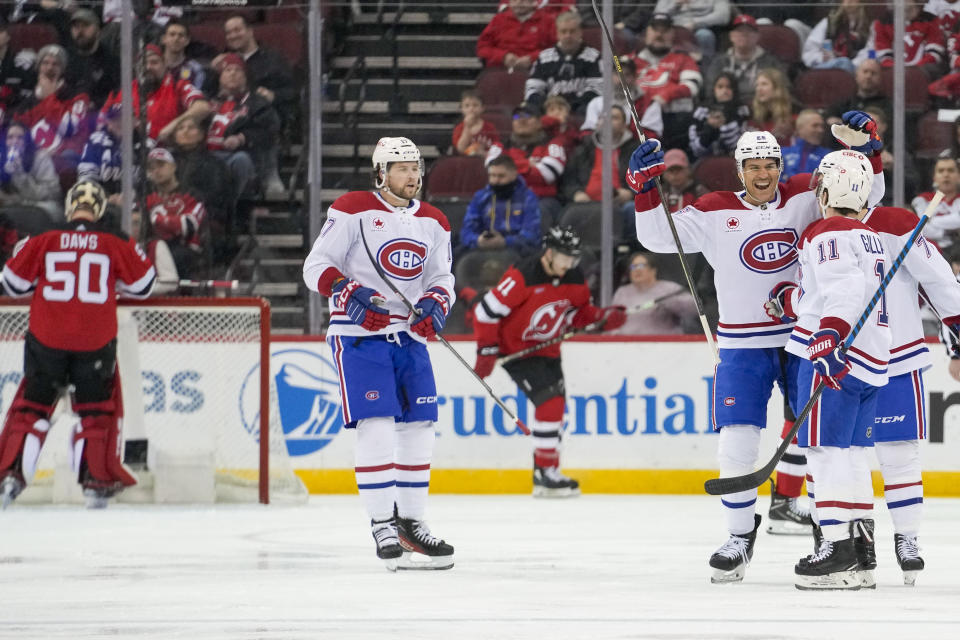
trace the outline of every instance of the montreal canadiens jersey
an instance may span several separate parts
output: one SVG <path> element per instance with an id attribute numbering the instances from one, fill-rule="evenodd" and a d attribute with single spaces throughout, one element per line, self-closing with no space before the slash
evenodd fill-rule
<path id="1" fill-rule="evenodd" d="M 478 345 L 497 343 L 501 354 L 508 355 L 559 336 L 569 327 L 575 311 L 590 304 L 590 292 L 580 268 L 569 269 L 561 279 L 546 274 L 538 255 L 509 268 L 495 288 L 486 293 L 481 302 L 476 308 L 475 327 Z M 561 347 L 558 343 L 533 352 L 530 357 L 560 358 Z"/>
<path id="2" fill-rule="evenodd" d="M 806 351 L 810 336 L 820 329 L 822 318 L 838 318 L 848 324 L 852 330 L 887 272 L 893 259 L 886 255 L 883 243 L 878 234 L 858 220 L 836 216 L 814 222 L 803 232 L 798 247 L 801 277 L 799 293 L 795 293 L 794 306 L 798 319 L 786 347 L 787 351 L 806 359 L 808 355 Z M 891 338 L 889 327 L 891 310 L 882 297 L 845 354 L 852 367 L 849 374 L 873 386 L 884 386 L 887 380 Z"/>
<path id="3" fill-rule="evenodd" d="M 118 291 L 126 297 L 143 298 L 149 296 L 157 273 L 146 255 L 139 247 L 116 235 L 99 230 L 89 223 L 72 223 L 68 229 L 47 231 L 26 241 L 4 267 L 2 273 L 3 285 L 10 295 L 18 297 L 34 292 L 30 307 L 29 331 L 45 346 L 68 351 L 92 351 L 102 347 L 115 338 L 117 333 L 116 300 Z"/>
<path id="4" fill-rule="evenodd" d="M 928 368 L 931 364 L 929 352 L 925 343 L 918 299 L 920 286 L 943 318 L 948 321 L 960 315 L 960 285 L 954 276 L 950 266 L 937 249 L 921 235 L 906 256 L 901 266 L 884 292 L 884 303 L 890 311 L 890 328 L 892 339 L 890 350 L 889 375 L 894 376 Z M 890 207 L 878 207 L 869 211 L 862 221 L 882 238 L 889 263 L 893 262 L 902 250 L 918 222 L 916 215 L 905 209 Z"/>
<path id="5" fill-rule="evenodd" d="M 797 243 L 803 230 L 820 216 L 814 193 L 810 188 L 811 174 L 800 174 L 779 185 L 775 198 L 765 205 L 755 206 L 745 200 L 745 192 L 715 192 L 706 195 L 672 215 L 684 252 L 701 252 L 713 268 L 719 308 L 718 346 L 723 349 L 784 347 L 793 326 L 770 318 L 763 309 L 773 287 L 783 281 L 797 281 Z M 675 253 L 676 247 L 656 190 L 635 197 L 637 238 L 648 250 L 661 253 Z M 878 203 L 884 194 L 883 173 L 875 173 L 869 203 Z"/>
<path id="6" fill-rule="evenodd" d="M 383 280 L 371 262 L 361 236 L 361 225 L 371 254 L 385 274 L 413 305 L 429 289 L 437 287 L 444 291 L 451 309 L 454 302 L 454 278 L 451 273 L 452 255 L 449 223 L 441 211 L 419 200 L 411 200 L 409 206 L 402 208 L 391 205 L 377 193 L 356 191 L 340 196 L 328 209 L 327 219 L 304 264 L 303 277 L 309 289 L 328 295 L 330 290 L 321 291 L 320 280 L 331 268 L 347 277 L 376 290 L 385 298 L 391 321 L 388 326 L 377 332 L 371 332 L 356 324 L 330 298 L 330 321 L 327 334 L 357 336 L 397 333 L 409 329 L 409 311 L 403 302 Z M 423 342 L 424 338 L 411 332 L 413 338 Z"/>

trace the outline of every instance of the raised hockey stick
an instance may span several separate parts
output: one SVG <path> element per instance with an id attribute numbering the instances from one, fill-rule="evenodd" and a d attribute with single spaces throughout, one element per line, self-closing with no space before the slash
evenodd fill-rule
<path id="1" fill-rule="evenodd" d="M 626 313 L 635 313 L 653 308 L 658 304 L 668 299 L 684 293 L 683 289 L 678 289 L 678 290 L 668 294 L 663 295 L 626 310 Z"/>
<path id="2" fill-rule="evenodd" d="M 754 489 L 766 482 L 823 392 L 825 382 L 821 379 L 795 421 L 789 432 L 785 435 L 770 461 L 761 469 L 746 475 L 706 480 L 704 487 L 707 494 L 714 495 L 722 495 Z M 841 347 L 841 352 L 845 353 L 850 347 L 877 304 L 911 248 L 916 242 L 929 218 L 943 197 L 942 193 L 938 191 L 895 260 L 851 332 Z"/>
<path id="3" fill-rule="evenodd" d="M 654 180 L 664 213 L 674 240 L 681 267 L 689 289 L 694 300 L 699 318 L 707 341 L 709 345 L 715 362 L 720 362 L 716 343 L 706 318 L 702 301 L 696 289 L 686 257 L 674 222 L 671 214 L 667 208 L 667 202 L 659 175 Z M 632 93 L 625 80 L 611 33 L 603 19 L 596 0 L 591 0 L 592 6 L 599 24 L 609 44 L 617 73 L 620 80 L 620 86 L 632 115 L 641 144 L 646 141 L 640 125 L 641 120 L 636 108 Z"/>
<path id="4" fill-rule="evenodd" d="M 437 333 L 435 338 L 442 343 L 485 389 L 488 394 L 508 417 L 512 420 L 524 435 L 531 435 L 529 428 L 508 408 L 492 389 L 474 370 L 441 334 Z M 412 314 L 418 318 L 423 313 L 413 305 L 409 300 L 393 283 L 384 272 L 374 257 L 367 243 L 362 223 L 360 229 L 361 240 L 369 260 L 381 278 L 393 292 L 397 295 Z"/>
<path id="5" fill-rule="evenodd" d="M 571 329 L 558 336 L 526 348 L 514 353 L 506 355 L 498 360 L 498 363 L 502 365 L 517 360 L 530 354 L 564 341 L 574 336 L 595 331 L 602 326 L 600 322 L 593 322 L 581 328 Z"/>

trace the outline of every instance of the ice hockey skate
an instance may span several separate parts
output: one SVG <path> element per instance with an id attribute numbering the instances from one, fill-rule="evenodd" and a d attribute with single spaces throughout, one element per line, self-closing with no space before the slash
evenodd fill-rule
<path id="1" fill-rule="evenodd" d="M 755 525 L 753 531 L 740 535 L 731 534 L 728 540 L 710 557 L 709 564 L 715 570 L 710 581 L 715 584 L 741 582 L 744 578 L 746 566 L 751 562 L 757 532 L 762 518 L 759 514 L 755 514 Z"/>
<path id="2" fill-rule="evenodd" d="M 854 545 L 859 565 L 859 573 L 861 588 L 876 589 L 876 582 L 874 572 L 877 566 L 874 535 L 875 523 L 873 519 L 862 519 L 852 523 L 852 532 L 854 539 Z"/>
<path id="3" fill-rule="evenodd" d="M 812 529 L 812 522 L 809 511 L 798 503 L 798 499 L 777 493 L 775 482 L 770 478 L 771 488 L 771 501 L 768 516 L 767 532 L 771 534 L 784 535 L 803 535 L 810 534 Z"/>
<path id="4" fill-rule="evenodd" d="M 2 496 L 2 509 L 6 509 L 16 498 L 25 487 L 25 483 L 12 472 L 0 481 L 0 496 Z"/>
<path id="5" fill-rule="evenodd" d="M 535 466 L 533 474 L 533 496 L 548 498 L 565 498 L 580 496 L 579 482 L 564 475 L 557 466 L 541 467 Z"/>
<path id="6" fill-rule="evenodd" d="M 925 568 L 925 563 L 923 559 L 919 554 L 919 548 L 916 537 L 908 536 L 900 534 L 895 534 L 894 538 L 895 544 L 895 549 L 899 566 L 903 572 L 904 580 L 904 584 L 910 586 L 914 586 L 919 573 Z"/>
<path id="7" fill-rule="evenodd" d="M 403 570 L 439 570 L 452 568 L 454 564 L 454 547 L 432 534 L 424 521 L 404 518 L 398 516 L 396 519 L 399 542 L 403 552 L 399 560 L 398 569 Z"/>
<path id="8" fill-rule="evenodd" d="M 393 518 L 383 521 L 371 520 L 371 531 L 377 546 L 376 552 L 378 557 L 383 560 L 388 571 L 396 571 L 399 563 L 399 560 L 403 554 L 403 549 L 400 545 L 396 526 Z"/>
<path id="9" fill-rule="evenodd" d="M 84 486 L 83 493 L 85 504 L 87 509 L 105 509 L 109 503 L 109 499 L 118 494 L 122 489 L 122 487 L 118 488 L 101 486 Z"/>
<path id="10" fill-rule="evenodd" d="M 800 590 L 857 590 L 861 589 L 860 566 L 852 537 L 839 541 L 823 540 L 817 553 L 801 559 L 795 567 L 795 587 Z"/>

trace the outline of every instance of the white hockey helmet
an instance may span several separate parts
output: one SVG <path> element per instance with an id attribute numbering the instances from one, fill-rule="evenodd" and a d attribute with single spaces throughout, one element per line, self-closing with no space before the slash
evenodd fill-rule
<path id="1" fill-rule="evenodd" d="M 824 190 L 827 194 L 826 207 L 854 210 L 858 212 L 865 206 L 872 186 L 873 172 L 869 160 L 860 152 L 848 149 L 832 152 L 823 157 L 815 174 L 817 186 L 816 195 L 819 203 Z"/>
<path id="2" fill-rule="evenodd" d="M 383 137 L 378 142 L 374 150 L 372 157 L 373 168 L 376 175 L 375 180 L 376 189 L 382 189 L 386 184 L 386 173 L 390 163 L 399 162 L 417 162 L 419 166 L 419 172 L 418 189 L 422 187 L 424 171 L 424 163 L 418 147 L 409 139 L 405 137 Z"/>
<path id="3" fill-rule="evenodd" d="M 77 209 L 82 206 L 89 209 L 92 213 L 94 220 L 99 220 L 104 214 L 107 202 L 105 191 L 99 183 L 89 180 L 81 180 L 68 190 L 65 200 L 65 216 L 68 221 L 72 220 Z"/>
<path id="4" fill-rule="evenodd" d="M 737 143 L 734 155 L 738 172 L 742 173 L 744 162 L 749 159 L 757 159 L 772 158 L 776 160 L 779 167 L 782 167 L 782 155 L 780 146 L 776 139 L 770 132 L 762 131 L 748 131 L 741 135 Z"/>

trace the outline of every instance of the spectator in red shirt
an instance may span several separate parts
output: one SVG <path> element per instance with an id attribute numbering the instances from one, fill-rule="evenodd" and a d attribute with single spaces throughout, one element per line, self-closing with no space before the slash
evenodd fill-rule
<path id="1" fill-rule="evenodd" d="M 512 71 L 527 73 L 541 50 L 551 47 L 555 41 L 554 13 L 537 10 L 537 0 L 509 0 L 509 9 L 498 13 L 484 29 L 477 40 L 477 55 L 488 66 L 502 66 Z"/>
<path id="2" fill-rule="evenodd" d="M 905 7 L 905 16 L 906 20 L 904 44 L 904 65 L 909 66 L 921 66 L 932 80 L 940 75 L 940 66 L 944 60 L 946 51 L 945 40 L 936 17 L 923 9 L 923 2 L 916 0 L 907 0 Z M 869 56 L 869 51 L 873 50 L 880 64 L 885 67 L 894 66 L 893 51 L 894 28 L 892 12 L 887 12 L 883 17 L 874 21 L 868 43 L 860 52 L 854 62 L 858 63 Z"/>
<path id="3" fill-rule="evenodd" d="M 158 45 L 148 44 L 143 50 L 144 72 L 143 91 L 147 98 L 146 119 L 146 133 L 149 138 L 161 142 L 169 139 L 179 122 L 185 118 L 204 119 L 210 112 L 210 104 L 204 97 L 200 90 L 184 80 L 174 78 L 167 70 L 162 51 Z M 138 80 L 134 79 L 132 85 L 132 95 L 134 112 L 140 114 L 140 88 Z M 122 91 L 113 91 L 106 100 L 102 112 L 106 113 L 112 105 L 122 103 Z"/>
<path id="4" fill-rule="evenodd" d="M 600 142 L 602 119 L 596 131 L 584 139 L 571 157 L 564 174 L 563 185 L 568 201 L 577 202 L 598 202 L 603 199 L 602 186 L 602 148 Z M 634 201 L 634 193 L 621 182 L 631 155 L 639 143 L 628 127 L 628 122 L 624 107 L 614 104 L 610 111 L 613 146 L 611 176 L 614 189 L 614 201 L 617 206 L 629 205 L 630 215 L 635 214 Z"/>
<path id="5" fill-rule="evenodd" d="M 484 106 L 481 96 L 475 90 L 469 89 L 461 94 L 460 109 L 463 119 L 454 129 L 452 137 L 453 146 L 457 153 L 470 156 L 475 155 L 485 156 L 493 144 L 500 142 L 499 132 L 494 124 L 482 117 Z"/>
<path id="6" fill-rule="evenodd" d="M 559 138 L 563 140 L 564 148 L 568 157 L 571 155 L 583 136 L 580 131 L 575 128 L 570 121 L 571 109 L 570 104 L 561 96 L 557 95 L 548 97 L 542 106 L 545 113 L 541 118 L 541 125 L 549 138 Z"/>
<path id="7" fill-rule="evenodd" d="M 149 216 L 150 228 L 148 240 L 155 236 L 168 245 L 178 272 L 182 277 L 191 278 L 196 276 L 205 248 L 204 240 L 206 211 L 202 203 L 181 187 L 176 177 L 176 165 L 171 152 L 158 146 L 149 152 L 147 163 L 147 176 L 151 189 L 146 198 L 146 207 Z"/>

